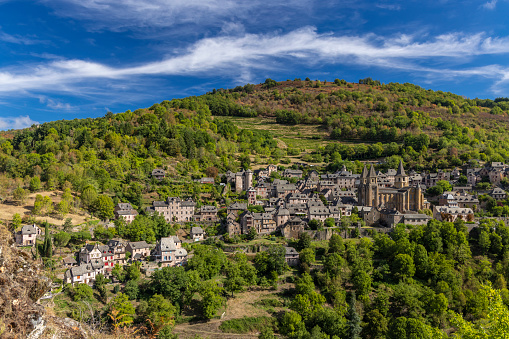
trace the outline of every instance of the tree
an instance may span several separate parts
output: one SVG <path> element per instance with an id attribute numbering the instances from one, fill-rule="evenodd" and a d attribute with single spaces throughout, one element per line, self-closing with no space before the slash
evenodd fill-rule
<path id="1" fill-rule="evenodd" d="M 47 258 L 51 258 L 52 256 L 52 243 L 51 238 L 49 232 L 49 225 L 46 221 L 45 226 L 45 234 L 44 241 L 42 249 L 42 256 Z"/>
<path id="2" fill-rule="evenodd" d="M 371 275 L 366 272 L 365 270 L 357 268 L 353 272 L 351 280 L 356 291 L 359 295 L 366 295 L 370 292 L 371 288 Z"/>
<path id="3" fill-rule="evenodd" d="M 281 274 L 286 270 L 288 266 L 285 259 L 285 254 L 286 252 L 283 246 L 273 246 L 262 252 L 258 252 L 254 260 L 256 268 L 260 274 L 267 276 L 272 276 L 273 272 L 277 275 L 276 276 Z"/>
<path id="4" fill-rule="evenodd" d="M 14 190 L 13 195 L 13 199 L 19 202 L 20 205 L 22 205 L 26 199 L 28 194 L 27 193 L 22 187 L 19 186 Z"/>
<path id="5" fill-rule="evenodd" d="M 246 239 L 248 240 L 252 240 L 256 238 L 257 234 L 255 227 L 251 227 L 249 230 L 247 236 L 246 234 Z"/>
<path id="6" fill-rule="evenodd" d="M 202 283 L 199 292 L 202 298 L 201 307 L 203 316 L 208 319 L 212 319 L 216 314 L 219 309 L 224 303 L 224 298 L 222 297 L 223 291 L 222 287 L 217 286 L 216 282 L 212 281 L 207 281 Z"/>
<path id="7" fill-rule="evenodd" d="M 332 234 L 331 238 L 329 240 L 328 247 L 328 251 L 329 253 L 342 252 L 344 251 L 344 245 L 342 237 L 338 234 Z"/>
<path id="8" fill-rule="evenodd" d="M 315 253 L 313 249 L 311 248 L 305 248 L 300 252 L 299 257 L 301 264 L 308 265 L 308 266 L 314 264 L 315 260 Z"/>
<path id="9" fill-rule="evenodd" d="M 388 329 L 388 322 L 386 317 L 380 313 L 378 309 L 373 309 L 365 314 L 364 319 L 365 325 L 362 331 L 363 337 L 370 339 L 386 338 L 384 337 Z"/>
<path id="10" fill-rule="evenodd" d="M 139 292 L 139 285 L 137 280 L 128 280 L 126 284 L 124 290 L 125 294 L 129 297 L 129 300 L 133 300 L 138 298 Z"/>
<path id="11" fill-rule="evenodd" d="M 298 338 L 302 336 L 306 331 L 304 321 L 303 323 L 302 318 L 297 312 L 291 311 L 289 312 L 285 312 L 280 322 L 280 333 L 287 336 L 291 338 Z"/>
<path id="12" fill-rule="evenodd" d="M 188 292 L 194 293 L 197 288 L 196 284 L 193 284 L 191 280 L 191 272 L 187 273 L 183 267 L 164 267 L 164 268 L 157 270 L 150 276 L 149 289 L 153 294 L 159 294 L 168 299 L 175 305 L 178 304 L 181 311 L 182 309 L 185 297 Z"/>
<path id="13" fill-rule="evenodd" d="M 106 279 L 102 273 L 100 273 L 96 275 L 94 283 L 94 287 L 99 291 L 99 294 L 101 298 L 104 303 L 107 302 L 107 291 L 106 284 L 110 282 L 110 279 Z"/>
<path id="14" fill-rule="evenodd" d="M 226 262 L 226 256 L 223 251 L 209 246 L 203 245 L 197 245 L 195 248 L 194 256 L 188 260 L 187 268 L 191 270 L 196 270 L 199 274 L 204 280 L 210 279 L 218 274 L 222 269 Z"/>
<path id="15" fill-rule="evenodd" d="M 298 294 L 306 295 L 309 294 L 314 291 L 315 287 L 312 277 L 307 273 L 304 273 L 295 283 L 295 289 Z"/>
<path id="16" fill-rule="evenodd" d="M 70 230 L 73 228 L 72 219 L 73 218 L 66 218 L 64 223 L 63 226 L 64 231 L 68 232 Z"/>
<path id="17" fill-rule="evenodd" d="M 96 201 L 97 197 L 98 196 L 97 191 L 94 186 L 90 185 L 87 185 L 83 190 L 81 194 L 80 198 L 84 207 L 88 209 L 92 206 L 92 204 Z"/>
<path id="18" fill-rule="evenodd" d="M 176 309 L 171 302 L 166 299 L 161 295 L 155 294 L 149 300 L 147 308 L 143 315 L 147 319 L 157 328 L 167 327 L 170 329 L 174 326 Z"/>
<path id="19" fill-rule="evenodd" d="M 93 298 L 93 291 L 91 287 L 86 284 L 77 284 L 79 285 L 72 289 L 72 297 L 74 301 L 88 300 L 92 300 Z"/>
<path id="20" fill-rule="evenodd" d="M 94 228 L 94 235 L 95 239 L 96 239 L 104 243 L 105 243 L 117 235 L 116 229 L 114 227 L 110 227 L 106 228 L 104 226 L 100 225 Z"/>
<path id="21" fill-rule="evenodd" d="M 233 262 L 231 262 L 226 265 L 225 270 L 226 278 L 223 285 L 226 291 L 231 292 L 232 298 L 233 298 L 235 292 L 240 292 L 244 290 L 246 283 L 242 276 L 239 265 Z"/>
<path id="22" fill-rule="evenodd" d="M 415 273 L 415 266 L 413 260 L 411 256 L 407 254 L 398 254 L 395 258 L 392 264 L 392 271 L 395 277 L 401 280 L 405 280 L 405 279 L 413 277 Z"/>
<path id="23" fill-rule="evenodd" d="M 54 235 L 54 240 L 55 246 L 60 247 L 64 247 L 67 245 L 71 238 L 71 235 L 68 233 L 63 231 Z"/>
<path id="24" fill-rule="evenodd" d="M 33 176 L 35 177 L 32 177 L 29 184 L 29 188 L 31 192 L 34 192 L 40 190 L 41 186 L 41 182 L 39 177 L 37 176 Z"/>
<path id="25" fill-rule="evenodd" d="M 92 210 L 97 217 L 103 220 L 110 219 L 114 217 L 114 205 L 113 201 L 109 196 L 103 195 L 99 195 L 95 201 L 94 202 L 92 208 Z"/>
<path id="26" fill-rule="evenodd" d="M 300 251 L 306 248 L 310 247 L 311 243 L 311 238 L 309 234 L 305 232 L 303 232 L 299 235 L 299 239 L 298 244 L 297 246 L 299 251 Z"/>
<path id="27" fill-rule="evenodd" d="M 123 282 L 125 279 L 125 272 L 122 266 L 121 266 L 117 263 L 116 263 L 113 268 L 112 271 L 112 276 L 116 278 L 118 281 Z"/>
<path id="28" fill-rule="evenodd" d="M 351 339 L 360 339 L 360 334 L 362 329 L 361 326 L 361 320 L 359 315 L 356 309 L 356 298 L 354 292 L 349 292 L 349 297 L 348 306 L 349 304 L 348 312 L 346 318 L 347 318 L 346 331 L 346 338 Z"/>
<path id="29" fill-rule="evenodd" d="M 451 312 L 452 317 L 451 322 L 453 326 L 457 328 L 455 335 L 456 338 L 466 339 L 487 338 L 505 338 L 509 332 L 509 311 L 506 305 L 504 304 L 499 290 L 496 290 L 489 286 L 483 286 L 478 292 L 480 298 L 487 307 L 484 318 L 480 321 L 474 323 L 464 320 L 460 314 L 453 313 Z"/>
<path id="30" fill-rule="evenodd" d="M 131 302 L 129 302 L 127 295 L 123 294 L 120 291 L 110 303 L 109 306 L 110 311 L 114 310 L 118 312 L 118 316 L 122 316 L 122 321 L 129 323 L 133 321 L 133 317 L 135 313 L 135 309 Z M 84 285 L 83 283 L 79 285 Z"/>
<path id="31" fill-rule="evenodd" d="M 12 230 L 16 230 L 17 228 L 21 226 L 22 222 L 22 219 L 19 213 L 15 213 L 13 216 L 12 221 Z"/>
<path id="32" fill-rule="evenodd" d="M 313 219 L 308 222 L 308 224 L 309 228 L 313 230 L 319 230 L 323 228 L 323 224 L 320 220 L 314 219 Z"/>

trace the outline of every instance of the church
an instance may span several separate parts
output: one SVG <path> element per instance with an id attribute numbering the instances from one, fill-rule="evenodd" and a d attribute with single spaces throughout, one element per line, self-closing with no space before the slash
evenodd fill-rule
<path id="1" fill-rule="evenodd" d="M 362 172 L 358 189 L 358 199 L 359 205 L 364 206 L 375 207 L 381 209 L 394 209 L 401 213 L 423 209 L 424 205 L 424 198 L 422 190 L 420 186 L 413 187 L 409 186 L 409 178 L 406 174 L 401 161 L 400 162 L 395 178 L 393 187 L 379 187 L 378 178 L 373 165 L 368 172 L 366 165 Z"/>

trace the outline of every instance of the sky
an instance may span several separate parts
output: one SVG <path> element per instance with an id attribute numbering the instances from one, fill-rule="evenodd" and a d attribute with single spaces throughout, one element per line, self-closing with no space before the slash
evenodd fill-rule
<path id="1" fill-rule="evenodd" d="M 103 116 L 109 111 L 116 113 L 150 106 L 156 102 L 205 93 L 215 88 L 230 88 L 248 83 L 262 83 L 267 78 L 278 80 L 305 78 L 332 81 L 337 78 L 353 82 L 369 76 L 382 82 L 411 82 L 427 89 L 446 91 L 472 98 L 509 97 L 509 0 L 472 1 L 424 0 L 386 1 L 332 0 L 84 0 L 0 0 L 0 130 L 17 129 L 48 121 Z"/>

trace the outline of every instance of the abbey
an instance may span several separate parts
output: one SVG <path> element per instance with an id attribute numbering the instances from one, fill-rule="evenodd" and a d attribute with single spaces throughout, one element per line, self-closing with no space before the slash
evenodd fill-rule
<path id="1" fill-rule="evenodd" d="M 365 165 L 362 172 L 358 189 L 358 199 L 359 205 L 381 208 L 394 209 L 401 213 L 423 209 L 424 201 L 424 197 L 420 185 L 412 188 L 409 184 L 409 178 L 406 174 L 401 161 L 394 179 L 394 187 L 379 187 L 378 178 L 373 166 L 371 166 L 369 173 Z"/>

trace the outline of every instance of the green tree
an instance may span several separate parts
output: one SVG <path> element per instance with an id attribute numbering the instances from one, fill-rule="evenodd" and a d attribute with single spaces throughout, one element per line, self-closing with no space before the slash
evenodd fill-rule
<path id="1" fill-rule="evenodd" d="M 126 284 L 124 289 L 124 293 L 128 296 L 129 300 L 133 300 L 137 299 L 140 291 L 139 286 L 139 284 L 137 280 L 128 280 Z"/>
<path id="2" fill-rule="evenodd" d="M 12 230 L 16 230 L 17 228 L 21 226 L 22 222 L 22 219 L 19 213 L 15 213 L 13 216 L 11 225 L 12 229 Z"/>
<path id="3" fill-rule="evenodd" d="M 128 296 L 120 292 L 119 292 L 111 302 L 110 301 L 109 307 L 110 311 L 114 310 L 118 311 L 118 316 L 121 316 L 122 322 L 132 322 L 135 314 L 135 309 L 131 302 L 129 301 Z"/>
<path id="4" fill-rule="evenodd" d="M 99 218 L 103 220 L 105 220 L 110 219 L 114 217 L 114 205 L 113 201 L 109 196 L 103 195 L 99 195 L 95 201 L 94 202 L 92 208 L 93 213 Z"/>
<path id="5" fill-rule="evenodd" d="M 25 201 L 27 197 L 28 194 L 27 193 L 22 187 L 18 186 L 13 192 L 13 199 L 19 202 L 20 205 L 22 205 Z"/>
<path id="6" fill-rule="evenodd" d="M 235 292 L 242 292 L 245 288 L 246 282 L 242 276 L 240 268 L 238 264 L 233 262 L 229 262 L 225 267 L 225 272 L 226 278 L 223 284 L 226 291 L 231 292 L 232 298 L 233 298 Z"/>
<path id="7" fill-rule="evenodd" d="M 98 196 L 97 191 L 94 186 L 90 185 L 87 185 L 83 190 L 80 196 L 81 201 L 83 205 L 87 209 L 91 207 L 96 200 Z"/>
<path id="8" fill-rule="evenodd" d="M 297 249 L 300 251 L 306 248 L 309 248 L 312 240 L 309 234 L 305 232 L 302 232 L 299 236 L 299 240 L 298 242 Z"/>
<path id="9" fill-rule="evenodd" d="M 35 177 L 32 177 L 29 184 L 29 188 L 31 192 L 35 192 L 41 189 L 41 182 L 39 177 L 37 176 L 33 176 Z"/>
<path id="10" fill-rule="evenodd" d="M 280 322 L 280 333 L 287 336 L 291 338 L 299 338 L 306 333 L 305 325 L 301 316 L 297 312 L 291 311 L 285 313 L 282 318 Z"/>
<path id="11" fill-rule="evenodd" d="M 188 260 L 187 268 L 190 270 L 194 270 L 198 272 L 203 279 L 210 279 L 219 274 L 223 267 L 226 263 L 226 256 L 222 250 L 208 246 L 204 245 L 198 245 L 195 247 L 194 256 Z"/>
<path id="12" fill-rule="evenodd" d="M 304 273 L 295 283 L 295 289 L 298 294 L 300 294 L 304 295 L 309 294 L 315 289 L 315 285 L 312 278 L 309 273 Z"/>
<path id="13" fill-rule="evenodd" d="M 72 219 L 73 218 L 66 218 L 64 223 L 63 226 L 64 231 L 68 232 L 70 230 L 73 228 Z"/>
<path id="14" fill-rule="evenodd" d="M 365 324 L 362 330 L 362 334 L 364 338 L 373 339 L 381 339 L 385 338 L 385 336 L 388 330 L 388 322 L 386 317 L 380 313 L 378 309 L 372 309 L 365 314 L 364 319 Z"/>
<path id="15" fill-rule="evenodd" d="M 95 279 L 94 284 L 95 289 L 99 291 L 99 294 L 101 298 L 104 303 L 107 302 L 107 289 L 106 284 L 110 282 L 110 279 L 106 279 L 102 273 L 98 273 L 100 274 L 97 274 Z"/>
<path id="16" fill-rule="evenodd" d="M 308 265 L 308 266 L 314 264 L 315 262 L 315 253 L 313 249 L 311 248 L 305 248 L 299 253 L 299 257 L 301 264 Z"/>
<path id="17" fill-rule="evenodd" d="M 202 313 L 204 317 L 208 319 L 212 319 L 217 313 L 217 312 L 223 305 L 225 301 L 222 295 L 224 290 L 213 281 L 207 281 L 202 283 L 199 292 L 202 298 L 201 305 Z"/>
<path id="18" fill-rule="evenodd" d="M 150 276 L 149 289 L 153 294 L 159 294 L 168 299 L 175 305 L 179 304 L 179 308 L 181 311 L 187 294 L 192 295 L 198 289 L 196 281 L 191 280 L 191 272 L 187 273 L 183 267 L 164 267 L 164 268 L 157 270 Z"/>
<path id="19" fill-rule="evenodd" d="M 151 321 L 156 327 L 160 328 L 167 327 L 170 329 L 175 325 L 175 319 L 176 309 L 171 302 L 166 299 L 161 295 L 155 294 L 150 298 L 148 302 L 148 306 L 145 313 L 143 316 Z"/>
<path id="20" fill-rule="evenodd" d="M 62 231 L 54 235 L 53 239 L 54 239 L 55 246 L 60 247 L 65 247 L 69 242 L 71 238 L 71 236 L 69 233 Z"/>
<path id="21" fill-rule="evenodd" d="M 407 254 L 398 254 L 395 258 L 392 264 L 392 272 L 397 279 L 403 280 L 414 277 L 415 272 L 415 266 L 413 260 L 411 256 Z"/>
<path id="22" fill-rule="evenodd" d="M 74 301 L 89 300 L 89 301 L 93 299 L 93 291 L 91 287 L 86 284 L 77 284 L 79 285 L 72 289 L 72 297 Z"/>
<path id="23" fill-rule="evenodd" d="M 328 246 L 328 252 L 331 253 L 340 252 L 340 253 L 344 251 L 344 245 L 342 237 L 338 234 L 332 234 L 331 238 L 329 239 Z"/>
<path id="24" fill-rule="evenodd" d="M 362 330 L 360 317 L 356 309 L 356 298 L 354 292 L 350 292 L 348 304 L 349 305 L 348 312 L 346 318 L 347 318 L 346 331 L 346 338 L 353 339 L 360 339 L 360 334 Z"/>

